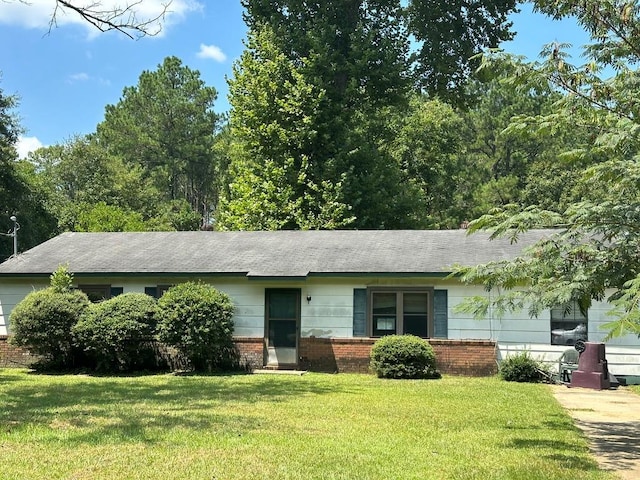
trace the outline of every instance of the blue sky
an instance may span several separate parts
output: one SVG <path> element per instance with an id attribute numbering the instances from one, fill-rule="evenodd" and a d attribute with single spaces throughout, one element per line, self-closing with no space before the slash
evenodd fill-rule
<path id="1" fill-rule="evenodd" d="M 42 145 L 61 143 L 77 134 L 91 133 L 103 119 L 105 105 L 117 103 L 124 87 L 136 85 L 142 70 L 153 70 L 168 56 L 177 56 L 190 68 L 199 70 L 204 81 L 219 91 L 216 111 L 228 111 L 226 77 L 231 75 L 232 64 L 242 52 L 245 29 L 239 0 L 219 0 L 215 2 L 198 2 L 194 0 L 173 0 L 160 35 L 132 40 L 117 32 L 101 33 L 71 13 L 58 12 L 56 28 L 48 27 L 55 4 L 55 0 L 30 0 L 28 5 L 15 0 L 0 1 L 0 84 L 3 94 L 18 95 L 20 103 L 17 113 L 25 132 L 18 147 L 21 154 Z M 527 4 L 520 13 L 513 17 L 516 39 L 503 46 L 506 50 L 535 59 L 542 45 L 555 41 L 571 43 L 577 47 L 588 42 L 588 36 L 571 20 L 556 22 L 533 12 Z M 143 0 L 141 4 L 145 11 L 154 13 L 162 2 L 157 0 Z M 106 0 L 104 4 L 117 3 Z"/>

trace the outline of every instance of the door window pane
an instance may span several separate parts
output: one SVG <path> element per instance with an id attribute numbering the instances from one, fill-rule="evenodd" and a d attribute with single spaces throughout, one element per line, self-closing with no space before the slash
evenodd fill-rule
<path id="1" fill-rule="evenodd" d="M 298 296 L 297 292 L 270 292 L 268 296 L 269 300 L 268 305 L 268 317 L 271 319 L 295 319 L 297 315 L 297 302 Z"/>
<path id="2" fill-rule="evenodd" d="M 269 346 L 283 348 L 296 348 L 296 320 L 273 320 L 269 322 Z"/>

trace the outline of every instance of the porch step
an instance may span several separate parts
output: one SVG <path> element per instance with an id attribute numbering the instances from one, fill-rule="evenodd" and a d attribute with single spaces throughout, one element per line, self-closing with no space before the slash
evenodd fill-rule
<path id="1" fill-rule="evenodd" d="M 251 372 L 254 374 L 269 374 L 292 375 L 296 375 L 300 376 L 305 374 L 307 371 L 295 370 L 290 370 L 278 369 L 275 367 L 268 367 L 268 366 L 261 369 L 256 369 Z"/>

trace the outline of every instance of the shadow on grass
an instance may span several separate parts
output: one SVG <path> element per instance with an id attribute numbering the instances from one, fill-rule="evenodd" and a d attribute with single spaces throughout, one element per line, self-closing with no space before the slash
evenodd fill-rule
<path id="1" fill-rule="evenodd" d="M 580 452 L 581 448 L 574 443 L 564 441 L 544 439 L 525 439 L 517 438 L 512 441 L 512 447 L 518 449 L 555 451 L 555 453 L 541 453 L 540 458 L 547 460 L 552 463 L 566 468 L 573 469 L 584 472 L 589 471 L 598 471 L 599 469 L 597 462 L 589 456 Z"/>
<path id="2" fill-rule="evenodd" d="M 252 405 L 268 403 L 278 404 L 303 396 L 345 392 L 343 386 L 297 377 L 240 375 L 151 376 L 139 377 L 99 377 L 81 375 L 52 378 L 46 375 L 15 377 L 24 381 L 0 385 L 0 399 L 3 405 L 0 415 L 0 435 L 8 433 L 18 435 L 35 427 L 43 428 L 40 441 L 59 441 L 63 437 L 65 443 L 145 442 L 150 443 L 161 441 L 173 431 L 180 432 L 187 430 L 202 435 L 227 435 L 240 436 L 256 429 L 271 428 L 278 419 L 267 416 L 262 418 L 253 412 Z"/>
<path id="3" fill-rule="evenodd" d="M 6 384 L 10 382 L 14 382 L 19 381 L 22 379 L 14 374 L 8 375 L 0 373 L 0 386 Z M 1 373 L 3 371 L 1 370 L 0 370 Z"/>

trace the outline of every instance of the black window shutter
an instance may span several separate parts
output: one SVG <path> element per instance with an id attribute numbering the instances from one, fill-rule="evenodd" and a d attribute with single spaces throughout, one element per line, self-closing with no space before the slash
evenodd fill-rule
<path id="1" fill-rule="evenodd" d="M 353 337 L 366 337 L 366 312 L 367 294 L 367 290 L 356 288 L 353 293 Z"/>
<path id="2" fill-rule="evenodd" d="M 434 290 L 434 337 L 439 338 L 448 338 L 448 309 L 447 290 Z"/>
<path id="3" fill-rule="evenodd" d="M 158 298 L 158 291 L 157 287 L 153 286 L 155 287 L 145 287 L 145 294 L 146 294 L 155 298 Z"/>
<path id="4" fill-rule="evenodd" d="M 110 297 L 112 298 L 117 296 L 123 294 L 123 287 L 110 287 Z"/>

